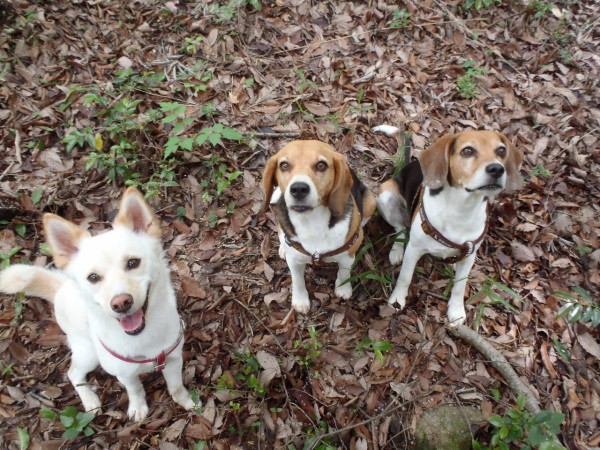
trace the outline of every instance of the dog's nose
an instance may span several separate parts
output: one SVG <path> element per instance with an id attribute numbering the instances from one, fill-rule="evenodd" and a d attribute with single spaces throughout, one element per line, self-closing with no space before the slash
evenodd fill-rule
<path id="1" fill-rule="evenodd" d="M 496 179 L 500 178 L 504 173 L 505 169 L 503 165 L 498 163 L 494 163 L 487 166 L 486 169 L 487 174 Z"/>
<path id="2" fill-rule="evenodd" d="M 121 294 L 112 298 L 110 303 L 111 307 L 115 312 L 120 313 L 125 313 L 130 309 L 133 304 L 133 299 L 131 295 L 127 294 Z"/>
<path id="3" fill-rule="evenodd" d="M 290 187 L 290 192 L 292 196 L 293 197 L 298 200 L 304 199 L 309 193 L 310 192 L 310 188 L 308 184 L 303 182 L 294 182 Z"/>

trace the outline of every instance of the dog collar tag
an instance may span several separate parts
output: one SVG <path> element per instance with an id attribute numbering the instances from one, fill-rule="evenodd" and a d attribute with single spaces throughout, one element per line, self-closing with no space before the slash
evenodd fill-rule
<path id="1" fill-rule="evenodd" d="M 164 369 L 166 365 L 166 355 L 164 351 L 162 351 L 157 357 L 155 361 L 155 369 L 153 369 L 157 372 L 162 372 Z"/>
<path id="2" fill-rule="evenodd" d="M 312 256 L 312 260 L 313 264 L 318 265 L 320 264 L 321 260 L 321 254 L 318 252 L 314 252 Z"/>

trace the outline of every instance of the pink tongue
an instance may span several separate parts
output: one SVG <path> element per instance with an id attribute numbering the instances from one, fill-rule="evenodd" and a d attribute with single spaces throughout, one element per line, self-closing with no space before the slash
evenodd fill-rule
<path id="1" fill-rule="evenodd" d="M 136 331 L 142 324 L 144 315 L 141 309 L 134 313 L 126 316 L 119 320 L 121 327 L 127 332 Z"/>

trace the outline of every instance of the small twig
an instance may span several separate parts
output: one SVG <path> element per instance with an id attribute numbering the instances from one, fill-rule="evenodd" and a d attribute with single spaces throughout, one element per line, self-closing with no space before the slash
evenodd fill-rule
<path id="1" fill-rule="evenodd" d="M 295 132 L 291 131 L 293 132 L 254 132 L 253 135 L 255 137 L 297 137 L 301 135 L 300 131 Z"/>
<path id="2" fill-rule="evenodd" d="M 19 164 L 22 164 L 22 157 L 21 153 L 22 153 L 20 144 L 21 142 L 21 138 L 20 134 L 18 130 L 15 130 L 15 139 L 14 141 L 16 153 L 16 157 Z"/>
<path id="3" fill-rule="evenodd" d="M 452 327 L 448 327 L 448 331 L 453 335 L 461 339 L 472 346 L 484 356 L 490 363 L 503 377 L 513 392 L 517 395 L 523 395 L 526 400 L 525 405 L 528 411 L 535 415 L 541 411 L 539 404 L 531 391 L 521 380 L 518 375 L 503 355 L 497 350 L 491 344 L 475 331 L 470 328 L 463 325 L 457 325 Z"/>
<path id="4" fill-rule="evenodd" d="M 6 169 L 0 175 L 0 182 L 4 177 L 12 168 L 14 164 L 14 161 L 11 161 Z M 12 197 L 16 197 L 16 195 L 12 195 Z"/>

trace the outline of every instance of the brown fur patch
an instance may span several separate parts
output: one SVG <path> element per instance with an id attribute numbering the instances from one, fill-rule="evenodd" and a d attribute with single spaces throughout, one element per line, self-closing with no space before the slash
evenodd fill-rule
<path id="1" fill-rule="evenodd" d="M 124 226 L 137 233 L 143 233 L 155 238 L 160 239 L 162 235 L 159 221 L 141 193 L 134 187 L 129 187 L 125 192 L 121 201 L 118 214 L 114 221 L 114 226 Z"/>
<path id="2" fill-rule="evenodd" d="M 79 250 L 79 243 L 83 238 L 90 237 L 90 234 L 73 223 L 58 216 L 50 213 L 46 213 L 43 218 L 45 233 L 48 244 L 52 250 L 53 254 L 54 264 L 59 268 L 64 268 L 70 260 Z"/>

